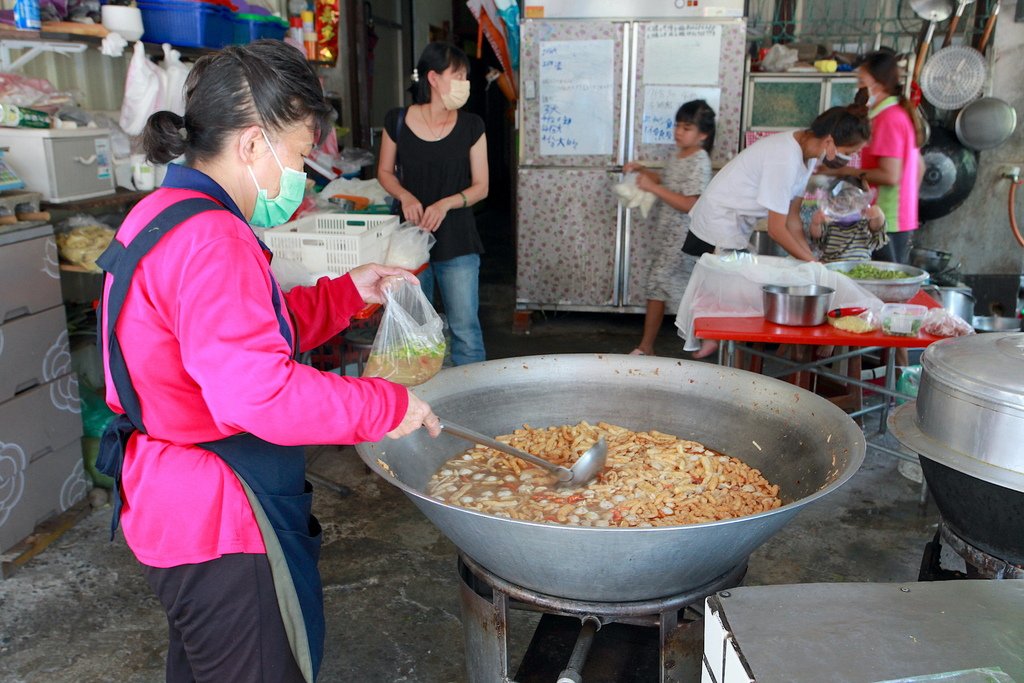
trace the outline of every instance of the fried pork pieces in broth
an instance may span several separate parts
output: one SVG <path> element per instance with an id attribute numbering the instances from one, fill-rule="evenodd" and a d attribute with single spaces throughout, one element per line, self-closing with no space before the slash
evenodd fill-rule
<path id="1" fill-rule="evenodd" d="M 569 468 L 602 434 L 608 442 L 607 468 L 585 487 L 558 486 L 553 474 L 524 461 L 479 445 L 446 461 L 428 483 L 427 494 L 442 502 L 506 518 L 526 521 L 597 527 L 654 527 L 684 525 L 734 518 L 780 507 L 779 486 L 770 484 L 759 471 L 734 458 L 714 452 L 702 444 L 655 431 L 637 432 L 603 422 L 593 425 L 585 423 L 536 429 L 528 426 L 496 439 Z"/>

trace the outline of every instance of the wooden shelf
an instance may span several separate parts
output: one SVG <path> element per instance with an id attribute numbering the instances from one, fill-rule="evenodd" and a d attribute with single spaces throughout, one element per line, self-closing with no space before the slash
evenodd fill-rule
<path id="1" fill-rule="evenodd" d="M 95 209 L 122 206 L 126 204 L 134 204 L 149 194 L 151 191 L 135 191 L 118 188 L 114 193 L 98 197 L 68 202 L 42 202 L 42 206 L 50 210 L 87 211 Z"/>

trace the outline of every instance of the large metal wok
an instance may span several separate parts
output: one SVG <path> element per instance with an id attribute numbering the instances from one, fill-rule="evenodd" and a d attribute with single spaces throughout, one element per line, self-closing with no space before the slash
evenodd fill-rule
<path id="1" fill-rule="evenodd" d="M 505 434 L 522 425 L 541 426 L 607 421 L 637 430 L 655 429 L 698 441 L 756 467 L 779 486 L 784 505 L 776 510 L 736 519 L 686 526 L 637 529 L 587 528 L 514 521 L 444 504 L 423 494 L 424 486 L 444 461 L 465 449 L 464 441 L 443 434 L 434 440 L 421 431 L 401 439 L 356 446 L 366 464 L 409 496 L 421 511 L 464 552 L 495 574 L 511 582 L 549 595 L 589 601 L 635 601 L 670 596 L 704 585 L 745 562 L 750 553 L 785 525 L 802 507 L 834 491 L 856 473 L 863 460 L 866 445 L 860 428 L 841 410 L 821 397 L 777 380 L 746 372 L 697 362 L 651 357 L 579 354 L 512 358 L 447 369 L 415 390 L 440 415 L 450 415 L 486 434 Z"/>

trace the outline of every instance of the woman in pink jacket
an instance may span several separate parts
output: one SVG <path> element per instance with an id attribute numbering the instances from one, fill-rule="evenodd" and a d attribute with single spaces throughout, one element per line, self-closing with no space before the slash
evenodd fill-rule
<path id="1" fill-rule="evenodd" d="M 323 603 L 317 564 L 321 528 L 310 512 L 311 490 L 304 478 L 304 445 L 350 443 L 400 437 L 425 425 L 434 437 L 440 426 L 428 405 L 401 386 L 383 380 L 341 377 L 296 362 L 296 355 L 334 337 L 366 302 L 380 302 L 382 285 L 390 278 L 416 279 L 405 271 L 371 264 L 339 277 L 283 292 L 271 274 L 269 253 L 249 225 L 270 227 L 287 221 L 301 201 L 305 184 L 303 161 L 328 123 L 329 108 L 316 75 L 299 51 L 281 41 L 259 41 L 198 59 L 186 82 L 186 116 L 158 111 L 148 122 L 142 138 L 149 160 L 162 164 L 184 155 L 184 165 L 170 165 L 164 184 L 132 209 L 100 263 L 107 272 L 101 317 L 108 404 L 119 416 L 104 435 L 100 463 L 117 481 L 113 531 L 118 523 L 168 617 L 167 681 L 314 681 L 320 663 L 324 637 Z"/>
<path id="2" fill-rule="evenodd" d="M 919 148 L 924 144 L 923 128 L 917 122 L 913 106 L 901 93 L 901 73 L 896 56 L 888 52 L 878 51 L 869 54 L 857 68 L 858 83 L 861 88 L 860 97 L 866 97 L 871 125 L 871 139 L 861 151 L 861 168 L 845 168 L 823 171 L 830 175 L 859 177 L 878 189 L 877 205 L 885 214 L 890 245 L 875 253 L 876 257 L 901 263 L 908 263 L 912 237 L 918 226 L 919 187 L 925 169 Z"/>

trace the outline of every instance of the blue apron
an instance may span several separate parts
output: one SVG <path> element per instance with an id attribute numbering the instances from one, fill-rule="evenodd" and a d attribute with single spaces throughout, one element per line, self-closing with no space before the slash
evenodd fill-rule
<path id="1" fill-rule="evenodd" d="M 325 632 L 322 587 L 317 565 L 322 537 L 319 522 L 311 515 L 312 487 L 305 479 L 305 455 L 303 447 L 289 447 L 272 444 L 247 433 L 197 445 L 218 455 L 232 468 L 246 493 L 261 531 L 271 568 L 279 606 L 293 654 L 308 683 L 315 681 L 322 658 Z M 98 325 L 101 342 L 104 323 L 107 331 L 107 357 L 113 383 L 125 412 L 112 421 L 103 434 L 97 464 L 99 470 L 115 479 L 111 539 L 118 525 L 122 504 L 120 494 L 122 462 L 129 439 L 135 431 L 145 433 L 138 396 L 134 389 L 115 330 L 134 273 L 141 259 L 168 233 L 184 221 L 199 213 L 212 210 L 230 210 L 210 198 L 190 198 L 169 206 L 154 218 L 126 247 L 115 239 L 97 262 L 112 279 L 104 319 Z M 293 341 L 278 290 L 274 286 L 271 296 L 282 334 L 295 352 L 299 343 Z"/>

